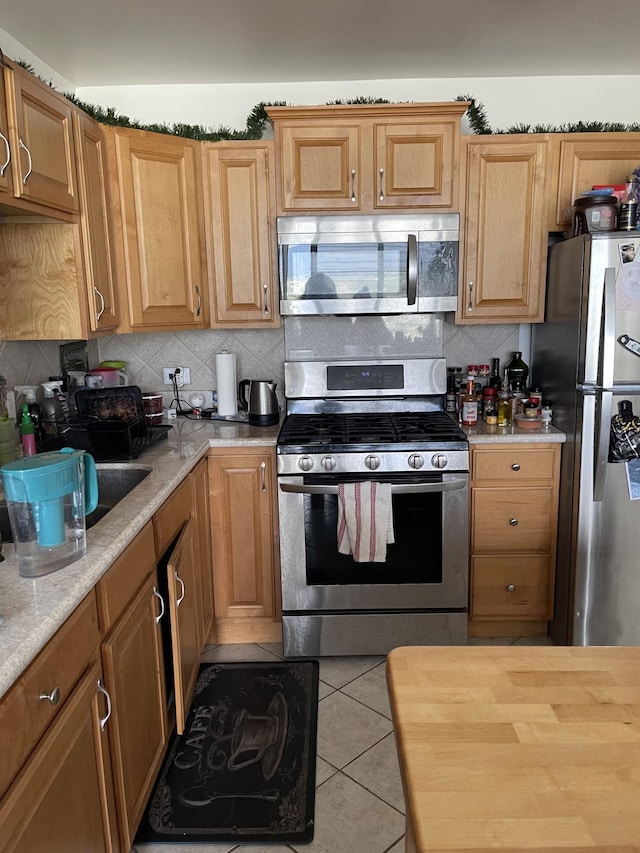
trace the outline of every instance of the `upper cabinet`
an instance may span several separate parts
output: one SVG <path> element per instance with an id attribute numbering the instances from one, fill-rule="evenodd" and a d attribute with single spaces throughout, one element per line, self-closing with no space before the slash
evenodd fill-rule
<path id="1" fill-rule="evenodd" d="M 5 79 L 0 65 L 0 201 L 4 201 L 6 193 L 13 195 L 11 160 L 11 147 L 9 137 L 9 127 L 7 109 Z"/>
<path id="2" fill-rule="evenodd" d="M 598 133 L 554 134 L 550 136 L 553 159 L 552 186 L 555 190 L 550 196 L 548 227 L 550 231 L 565 230 L 572 224 L 572 202 L 595 185 L 623 184 L 627 175 L 640 165 L 640 133 Z"/>
<path id="3" fill-rule="evenodd" d="M 13 181 L 12 190 L 14 198 L 10 203 L 28 211 L 52 215 L 77 213 L 79 205 L 72 123 L 73 106 L 69 101 L 24 69 L 4 58 L 4 76 L 10 161 L 4 168 L 5 179 L 11 170 Z M 0 163 L 4 164 L 6 143 L 0 138 Z M 4 116 L 0 110 L 0 122 L 4 122 Z M 0 127 L 5 138 L 5 131 Z"/>
<path id="4" fill-rule="evenodd" d="M 279 214 L 309 211 L 352 211 L 360 213 L 423 208 L 444 210 L 455 209 L 457 197 L 460 118 L 467 108 L 467 101 L 430 104 L 384 104 L 304 107 L 268 107 L 268 113 L 274 124 L 276 149 L 279 153 L 277 173 L 277 209 Z"/>
<path id="5" fill-rule="evenodd" d="M 208 328 L 209 316 L 202 196 L 201 157 L 199 143 L 181 137 L 119 128 L 104 128 L 113 201 L 112 210 L 116 240 L 115 252 L 123 315 L 127 305 L 128 316 L 122 320 L 120 331 L 159 331 L 171 329 Z"/>
<path id="6" fill-rule="evenodd" d="M 546 136 L 529 135 L 499 136 L 464 137 L 462 146 L 463 175 L 461 209 L 464 214 L 464 230 L 461 234 L 461 275 L 456 323 L 527 323 L 543 321 L 546 256 L 548 239 L 545 216 L 548 163 L 548 140 Z"/>
<path id="7" fill-rule="evenodd" d="M 228 143 L 207 144 L 203 147 L 206 219 L 210 274 L 214 281 L 213 314 L 212 325 L 251 328 L 277 326 L 280 320 L 277 301 L 277 283 L 275 221 L 275 186 L 273 142 L 234 142 Z"/>
<path id="8" fill-rule="evenodd" d="M 78 170 L 81 204 L 80 219 L 85 276 L 85 285 L 87 289 L 89 324 L 92 331 L 114 329 L 118 323 L 118 316 L 109 221 L 109 215 L 106 191 L 106 184 L 104 143 L 100 125 L 85 113 L 78 110 L 73 115 L 78 161 Z"/>

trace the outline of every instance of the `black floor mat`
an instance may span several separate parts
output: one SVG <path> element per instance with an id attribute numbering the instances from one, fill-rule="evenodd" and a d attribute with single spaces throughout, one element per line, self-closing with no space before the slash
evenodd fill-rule
<path id="1" fill-rule="evenodd" d="M 136 838 L 137 842 L 190 842 L 217 841 L 287 843 L 312 841 L 314 828 L 315 781 L 318 696 L 318 661 L 276 661 L 272 663 L 214 663 L 201 665 L 184 733 L 172 741 Z"/>

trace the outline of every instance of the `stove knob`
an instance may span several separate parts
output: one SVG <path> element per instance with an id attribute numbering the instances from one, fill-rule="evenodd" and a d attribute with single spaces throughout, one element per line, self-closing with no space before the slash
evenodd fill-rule
<path id="1" fill-rule="evenodd" d="M 305 456 L 300 457 L 298 461 L 298 466 L 301 470 L 306 472 L 311 470 L 313 466 L 313 459 L 309 456 Z"/>
<path id="2" fill-rule="evenodd" d="M 442 469 L 446 467 L 448 463 L 448 459 L 446 455 L 441 453 L 437 453 L 432 456 L 431 461 L 434 468 Z"/>
<path id="3" fill-rule="evenodd" d="M 380 465 L 380 460 L 378 456 L 371 454 L 366 456 L 364 461 L 367 468 L 371 470 L 376 470 Z"/>
<path id="4" fill-rule="evenodd" d="M 409 466 L 414 469 L 419 469 L 423 467 L 424 463 L 424 459 L 421 454 L 414 453 L 409 456 L 408 461 Z"/>
<path id="5" fill-rule="evenodd" d="M 336 460 L 331 456 L 328 455 L 322 458 L 321 462 L 323 469 L 327 471 L 331 471 L 335 469 L 336 465 Z"/>

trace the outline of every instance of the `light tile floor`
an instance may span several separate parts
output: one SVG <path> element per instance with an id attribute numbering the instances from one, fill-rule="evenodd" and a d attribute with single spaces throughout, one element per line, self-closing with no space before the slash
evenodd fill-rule
<path id="1" fill-rule="evenodd" d="M 385 657 L 320 658 L 320 670 L 315 819 L 315 835 L 312 843 L 299 845 L 159 844 L 138 844 L 132 849 L 137 853 L 269 853 L 280 851 L 295 851 L 313 853 L 402 853 L 404 849 L 404 801 L 398 765 L 385 676 Z M 203 662 L 230 660 L 256 661 L 282 659 L 282 647 L 276 644 L 208 646 L 202 657 Z M 469 644 L 549 644 L 549 638 L 490 638 L 469 640 Z"/>

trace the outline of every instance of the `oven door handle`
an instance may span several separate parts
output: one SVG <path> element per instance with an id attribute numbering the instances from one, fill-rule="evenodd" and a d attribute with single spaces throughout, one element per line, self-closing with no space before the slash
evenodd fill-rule
<path id="1" fill-rule="evenodd" d="M 467 480 L 457 480 L 435 483 L 416 483 L 403 485 L 397 484 L 392 485 L 391 491 L 393 495 L 398 494 L 415 494 L 431 492 L 440 492 L 464 489 L 468 484 Z M 312 485 L 285 483 L 280 483 L 280 490 L 284 492 L 303 494 L 313 494 L 338 495 L 338 485 Z"/>

